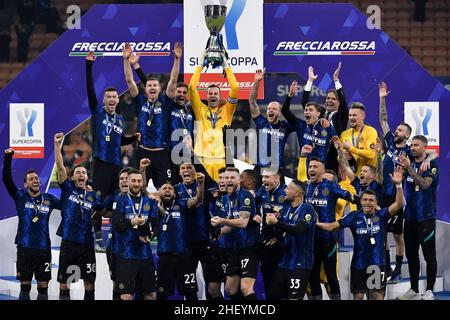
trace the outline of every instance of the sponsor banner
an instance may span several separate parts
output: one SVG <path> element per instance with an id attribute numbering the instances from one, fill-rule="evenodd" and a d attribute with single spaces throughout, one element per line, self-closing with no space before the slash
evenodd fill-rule
<path id="1" fill-rule="evenodd" d="M 264 65 L 263 58 L 263 0 L 223 0 L 219 1 L 197 0 L 185 0 L 183 9 L 184 13 L 184 59 L 185 83 L 190 79 L 198 63 L 198 59 L 206 45 L 209 38 L 210 34 L 205 22 L 204 5 L 211 4 L 218 4 L 227 6 L 227 15 L 225 19 L 225 24 L 221 31 L 223 38 L 224 45 L 229 55 L 229 64 L 236 76 L 237 80 L 240 84 L 239 99 L 248 99 L 251 91 L 241 84 L 248 82 L 251 74 L 253 80 L 254 72 L 258 69 L 262 69 Z M 212 74 L 216 74 L 220 76 L 223 72 L 222 68 L 213 69 L 209 68 L 207 77 L 213 77 Z M 260 90 L 258 98 L 263 99 L 263 90 Z M 202 98 L 205 98 L 204 91 L 199 91 Z M 202 74 L 201 81 L 211 81 L 204 79 L 205 74 Z"/>
<path id="2" fill-rule="evenodd" d="M 293 41 L 280 41 L 277 46 L 273 54 L 275 56 L 292 55 L 373 55 L 376 53 L 375 48 L 376 48 L 375 41 L 299 41 L 295 42 Z"/>
<path id="3" fill-rule="evenodd" d="M 75 57 L 85 57 L 90 51 L 94 52 L 95 56 L 109 57 L 114 56 L 122 56 L 122 51 L 126 42 L 75 42 L 68 56 Z M 134 42 L 130 41 L 130 46 L 134 52 L 139 52 L 140 56 L 169 56 L 171 53 L 171 42 Z"/>
<path id="4" fill-rule="evenodd" d="M 14 158 L 44 158 L 44 103 L 10 103 L 10 120 L 9 124 L 10 128 L 10 148 L 15 150 Z"/>
<path id="5" fill-rule="evenodd" d="M 428 148 L 436 150 L 439 155 L 439 102 L 427 102 L 404 102 L 404 108 L 405 122 L 411 126 L 412 130 L 411 137 L 418 135 L 424 135 L 428 140 Z"/>
<path id="6" fill-rule="evenodd" d="M 222 93 L 228 93 L 230 90 L 230 86 L 226 78 L 224 78 L 222 74 L 210 73 L 212 74 L 206 73 L 208 74 L 202 74 L 199 83 L 197 87 L 199 93 L 202 99 L 206 99 L 206 90 L 209 86 L 213 84 L 218 86 Z M 238 73 L 235 75 L 237 80 L 239 84 L 239 97 L 243 99 L 242 94 L 249 97 L 254 83 L 254 74 Z M 264 80 L 262 80 L 259 89 L 258 96 L 262 96 L 264 84 Z M 185 76 L 186 83 L 190 83 L 189 82 L 193 74 L 191 74 Z M 227 97 L 222 95 L 222 99 Z"/>

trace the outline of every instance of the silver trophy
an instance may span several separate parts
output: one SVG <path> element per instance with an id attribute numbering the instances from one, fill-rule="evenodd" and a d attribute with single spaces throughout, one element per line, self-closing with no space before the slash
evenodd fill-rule
<path id="1" fill-rule="evenodd" d="M 223 44 L 223 37 L 220 33 L 224 25 L 227 11 L 227 7 L 223 5 L 214 5 L 210 4 L 204 6 L 205 21 L 207 27 L 210 32 L 210 36 L 207 42 L 206 47 L 206 55 L 204 64 L 207 68 L 210 63 L 214 69 L 222 65 L 223 60 L 222 55 L 223 53 L 228 60 L 228 55 Z"/>

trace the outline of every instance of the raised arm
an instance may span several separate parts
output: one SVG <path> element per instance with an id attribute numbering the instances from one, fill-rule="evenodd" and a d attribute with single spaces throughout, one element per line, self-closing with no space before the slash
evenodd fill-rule
<path id="1" fill-rule="evenodd" d="M 309 66 L 308 69 L 308 80 L 304 88 L 302 98 L 301 105 L 303 109 L 304 109 L 306 105 L 309 101 L 309 97 L 312 89 L 312 87 L 314 80 L 316 80 L 318 76 L 316 75 L 314 75 L 314 71 L 312 66 Z"/>
<path id="2" fill-rule="evenodd" d="M 96 58 L 93 51 L 90 51 L 86 57 L 86 81 L 88 97 L 89 109 L 90 107 L 91 112 L 95 111 L 98 105 L 93 79 L 92 73 L 92 69 L 95 62 Z"/>
<path id="3" fill-rule="evenodd" d="M 379 138 L 377 138 L 377 141 L 375 147 L 377 159 L 376 165 L 376 169 L 375 180 L 381 185 L 383 182 L 383 164 L 382 151 L 383 149 L 382 144 Z"/>
<path id="4" fill-rule="evenodd" d="M 146 193 L 147 187 L 147 183 L 146 172 L 147 168 L 151 165 L 151 162 L 149 158 L 142 158 L 140 161 L 140 163 L 139 170 L 142 176 L 143 182 L 143 188 L 145 191 Z"/>
<path id="5" fill-rule="evenodd" d="M 386 97 L 389 93 L 387 90 L 387 86 L 385 82 L 381 82 L 379 86 L 379 95 L 380 99 L 379 112 L 379 120 L 383 133 L 384 137 L 390 130 L 388 122 L 388 118 L 386 106 Z"/>
<path id="6" fill-rule="evenodd" d="M 174 59 L 169 81 L 167 86 L 166 93 L 167 97 L 171 99 L 175 98 L 176 90 L 176 85 L 177 83 L 180 70 L 180 62 L 183 48 L 181 43 L 177 42 L 176 42 L 173 49 Z"/>
<path id="7" fill-rule="evenodd" d="M 306 145 L 306 144 L 301 148 L 301 153 L 299 158 L 299 162 L 297 172 L 297 179 L 302 182 L 306 182 L 308 180 L 307 175 L 307 170 L 306 166 L 307 160 L 308 155 L 312 153 L 313 149 L 314 148 L 310 145 Z"/>
<path id="8" fill-rule="evenodd" d="M 349 111 L 343 87 L 339 80 L 339 77 L 341 69 L 341 62 L 339 62 L 339 64 L 333 75 L 333 80 L 338 97 L 339 103 L 339 107 L 336 114 L 336 118 L 339 124 L 339 130 L 338 134 L 341 134 L 346 128 L 348 122 L 349 116 Z M 335 126 L 337 125 L 336 123 Z"/>
<path id="9" fill-rule="evenodd" d="M 237 104 L 238 100 L 238 93 L 239 85 L 231 68 L 228 64 L 228 63 L 224 54 L 222 54 L 223 61 L 222 66 L 226 74 L 226 76 L 230 85 L 230 90 L 226 105 L 225 106 L 230 117 L 230 119 L 232 118 L 236 109 Z"/>
<path id="10" fill-rule="evenodd" d="M 139 51 L 138 53 L 132 53 L 128 59 L 133 68 L 138 76 L 141 82 L 145 87 L 147 80 L 147 76 L 143 70 L 142 69 L 139 63 L 140 55 Z"/>
<path id="11" fill-rule="evenodd" d="M 54 145 L 55 161 L 57 169 L 58 179 L 58 183 L 62 185 L 67 178 L 67 173 L 63 162 L 62 151 L 61 153 L 62 142 L 64 138 L 64 134 L 62 133 L 56 133 L 54 137 Z"/>
<path id="12" fill-rule="evenodd" d="M 351 182 L 357 177 L 351 168 L 347 160 L 341 147 L 341 141 L 337 138 L 333 138 L 333 142 L 335 147 L 338 152 L 338 160 L 341 164 L 344 169 L 345 173 Z"/>
<path id="13" fill-rule="evenodd" d="M 200 78 L 201 71 L 202 71 L 205 58 L 205 52 L 203 52 L 199 59 L 199 64 L 196 68 L 190 80 L 190 82 L 188 86 L 189 97 L 190 99 L 193 112 L 196 119 L 200 119 L 201 115 L 201 106 L 202 104 L 200 96 L 198 92 L 197 88 Z"/>
<path id="14" fill-rule="evenodd" d="M 395 202 L 388 207 L 388 211 L 389 215 L 393 216 L 394 215 L 401 209 L 402 209 L 404 200 L 404 195 L 402 187 L 402 183 L 404 171 L 402 167 L 398 165 L 395 169 L 393 174 L 390 174 L 392 180 L 396 187 L 396 195 Z"/>
<path id="15" fill-rule="evenodd" d="M 202 203 L 204 195 L 204 187 L 205 175 L 202 173 L 197 173 L 197 181 L 199 182 L 196 194 L 196 196 L 191 199 L 188 200 L 187 204 L 188 208 L 192 208 L 196 206 L 201 203 Z"/>
<path id="16" fill-rule="evenodd" d="M 15 198 L 15 195 L 18 189 L 15 184 L 12 177 L 11 169 L 12 163 L 12 159 L 14 154 L 14 150 L 12 149 L 6 149 L 4 152 L 4 161 L 2 173 L 2 178 L 8 192 L 11 197 Z"/>
<path id="17" fill-rule="evenodd" d="M 138 88 L 133 78 L 133 76 L 130 62 L 130 58 L 133 53 L 131 47 L 129 43 L 126 43 L 123 48 L 123 52 L 124 68 L 124 72 L 126 81 L 130 94 L 133 98 L 137 96 L 139 92 Z"/>
<path id="18" fill-rule="evenodd" d="M 282 106 L 282 110 L 281 110 L 284 117 L 291 125 L 295 125 L 297 121 L 297 119 L 290 109 L 291 100 L 298 90 L 298 83 L 294 80 L 291 84 L 290 89 L 288 93 Z"/>
<path id="19" fill-rule="evenodd" d="M 262 69 L 258 69 L 255 74 L 253 87 L 252 88 L 249 100 L 249 104 L 250 108 L 251 116 L 254 119 L 258 117 L 261 113 L 259 107 L 257 103 L 257 99 L 258 95 L 259 87 L 261 81 L 264 77 L 265 73 L 265 69 L 261 70 Z"/>

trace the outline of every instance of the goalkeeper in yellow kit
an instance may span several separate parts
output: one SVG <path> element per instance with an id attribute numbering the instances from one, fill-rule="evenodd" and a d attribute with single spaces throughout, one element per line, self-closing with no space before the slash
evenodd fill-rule
<path id="1" fill-rule="evenodd" d="M 217 182 L 219 169 L 226 166 L 224 139 L 224 133 L 223 129 L 230 126 L 236 109 L 238 90 L 238 84 L 234 75 L 224 55 L 222 66 L 226 74 L 230 86 L 230 90 L 228 98 L 225 104 L 221 106 L 221 92 L 219 87 L 214 84 L 210 85 L 207 89 L 207 106 L 201 100 L 197 88 L 203 66 L 205 56 L 204 53 L 200 59 L 200 65 L 196 67 L 195 71 L 189 83 L 189 94 L 192 107 L 196 121 L 196 127 L 194 152 L 210 177 Z"/>

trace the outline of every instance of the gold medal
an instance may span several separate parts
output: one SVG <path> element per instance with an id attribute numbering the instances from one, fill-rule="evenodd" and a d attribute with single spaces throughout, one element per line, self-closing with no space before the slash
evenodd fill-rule
<path id="1" fill-rule="evenodd" d="M 33 223 L 35 223 L 39 220 L 38 216 L 35 216 L 32 220 Z"/>
<path id="2" fill-rule="evenodd" d="M 108 143 L 110 140 L 110 135 L 106 135 L 105 139 Z"/>
<path id="3" fill-rule="evenodd" d="M 419 192 L 420 188 L 420 186 L 418 185 L 415 186 L 415 191 L 418 192 Z"/>
<path id="4" fill-rule="evenodd" d="M 370 241 L 371 245 L 375 245 L 376 242 L 374 238 L 372 237 L 371 236 Z"/>
<path id="5" fill-rule="evenodd" d="M 134 229 L 138 229 L 138 225 L 134 225 L 133 227 Z"/>
<path id="6" fill-rule="evenodd" d="M 162 229 L 162 231 L 167 231 L 167 224 L 163 224 Z"/>
<path id="7" fill-rule="evenodd" d="M 147 122 L 147 126 L 151 126 L 152 122 L 153 121 L 149 120 Z"/>

